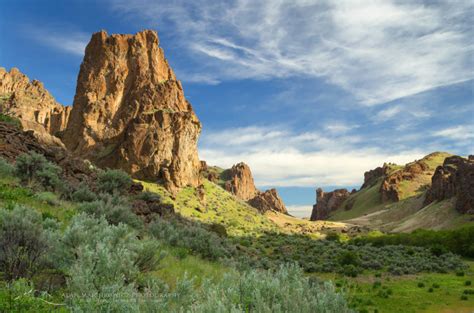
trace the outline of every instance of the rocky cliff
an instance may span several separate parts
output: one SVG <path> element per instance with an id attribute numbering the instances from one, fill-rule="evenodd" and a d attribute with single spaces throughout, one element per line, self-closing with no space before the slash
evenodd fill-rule
<path id="1" fill-rule="evenodd" d="M 474 214 L 474 156 L 470 155 L 468 159 L 458 156 L 454 156 L 446 158 L 442 166 L 438 166 L 432 178 L 432 183 L 430 188 L 427 192 L 425 200 L 425 204 L 428 204 L 434 201 L 439 201 L 451 198 L 456 196 L 455 207 L 461 213 L 469 213 Z"/>
<path id="2" fill-rule="evenodd" d="M 224 189 L 230 192 L 235 195 L 242 200 L 247 201 L 255 197 L 258 192 L 255 186 L 252 174 L 250 169 L 248 165 L 242 162 L 235 165 L 233 165 L 231 169 L 224 171 L 223 175 L 226 181 L 225 184 Z"/>
<path id="3" fill-rule="evenodd" d="M 312 213 L 310 219 L 312 221 L 320 220 L 324 220 L 328 218 L 330 213 L 331 212 L 341 207 L 342 203 L 352 194 L 346 189 L 337 189 L 333 191 L 329 192 L 324 192 L 320 187 L 316 191 L 316 203 L 313 207 Z"/>
<path id="4" fill-rule="evenodd" d="M 199 182 L 199 173 L 200 163 L 198 158 L 197 143 L 201 125 L 190 104 L 184 96 L 182 85 L 176 78 L 165 57 L 163 51 L 159 46 L 159 40 L 156 31 L 145 30 L 134 35 L 108 35 L 104 30 L 94 34 L 86 48 L 78 79 L 73 106 L 67 126 L 62 138 L 67 148 L 75 154 L 89 159 L 101 167 L 120 168 L 137 178 L 155 180 L 161 180 L 169 190 L 188 185 L 197 186 Z"/>
<path id="5" fill-rule="evenodd" d="M 70 111 L 70 107 L 65 107 L 55 101 L 52 95 L 46 90 L 41 82 L 37 80 L 30 81 L 28 77 L 20 72 L 17 68 L 12 68 L 9 73 L 4 68 L 0 68 L 0 113 L 18 118 L 24 130 L 33 130 L 39 138 L 51 144 L 60 144 L 60 141 L 55 138 L 47 135 L 57 135 L 65 129 Z"/>
<path id="6" fill-rule="evenodd" d="M 256 208 L 263 213 L 270 210 L 286 214 L 288 213 L 283 201 L 279 196 L 276 189 L 271 189 L 264 192 L 259 191 L 255 186 L 252 174 L 249 166 L 242 162 L 232 166 L 232 168 L 225 170 L 221 173 L 219 178 L 224 181 L 223 188 L 237 197 L 247 202 L 252 206 Z M 209 180 L 215 178 L 208 175 Z"/>

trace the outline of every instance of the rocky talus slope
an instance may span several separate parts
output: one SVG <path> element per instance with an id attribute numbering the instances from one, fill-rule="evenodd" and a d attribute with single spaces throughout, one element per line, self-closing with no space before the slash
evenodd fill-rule
<path id="1" fill-rule="evenodd" d="M 70 112 L 70 107 L 66 107 L 56 102 L 53 96 L 46 90 L 41 82 L 37 80 L 30 80 L 26 75 L 22 73 L 16 68 L 12 68 L 9 72 L 5 68 L 0 68 L 0 113 L 18 118 L 24 130 L 33 130 L 36 136 L 41 140 L 48 144 L 61 144 L 57 138 L 51 136 L 57 136 L 65 129 Z"/>
<path id="2" fill-rule="evenodd" d="M 163 51 L 159 46 L 159 40 L 156 31 L 146 30 L 133 35 L 108 35 L 104 30 L 94 34 L 86 48 L 84 59 L 80 69 L 73 106 L 67 126 L 62 138 L 67 148 L 75 154 L 89 159 L 101 167 L 120 168 L 140 179 L 160 180 L 170 190 L 188 185 L 198 186 L 200 163 L 198 158 L 197 143 L 201 125 L 190 104 L 184 96 L 182 85 L 176 78 L 165 57 Z"/>

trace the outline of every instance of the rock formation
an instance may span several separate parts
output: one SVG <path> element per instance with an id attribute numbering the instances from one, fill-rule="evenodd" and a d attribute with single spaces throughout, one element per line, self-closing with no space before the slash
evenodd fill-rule
<path id="1" fill-rule="evenodd" d="M 380 190 L 382 202 L 396 202 L 401 199 L 400 188 L 400 183 L 403 181 L 413 181 L 417 176 L 422 175 L 430 169 L 426 162 L 422 160 L 419 160 L 408 164 L 403 168 L 399 170 L 396 170 L 390 173 L 386 165 L 384 165 L 385 173 L 384 178 Z"/>
<path id="2" fill-rule="evenodd" d="M 333 211 L 341 207 L 341 206 L 346 199 L 348 199 L 351 194 L 347 189 L 337 189 L 333 191 L 329 192 L 324 192 L 320 187 L 316 191 L 316 203 L 313 207 L 312 213 L 310 219 L 311 221 L 320 220 L 324 220 L 328 218 L 331 211 Z"/>
<path id="3" fill-rule="evenodd" d="M 201 125 L 190 104 L 184 97 L 183 88 L 165 59 L 163 51 L 159 46 L 159 40 L 156 31 L 146 30 L 133 35 L 108 35 L 104 30 L 94 34 L 86 48 L 83 62 L 80 69 L 73 106 L 67 126 L 62 138 L 67 148 L 76 154 L 89 159 L 101 167 L 120 168 L 137 178 L 153 180 L 160 179 L 169 190 L 188 185 L 197 186 L 199 182 L 199 174 L 200 164 L 197 151 L 197 141 L 201 129 Z"/>
<path id="4" fill-rule="evenodd" d="M 274 211 L 286 214 L 288 213 L 283 201 L 279 196 L 276 189 L 272 188 L 263 192 L 258 192 L 256 196 L 248 201 L 250 205 L 256 208 L 263 213 L 267 211 Z"/>
<path id="5" fill-rule="evenodd" d="M 434 201 L 439 201 L 451 198 L 456 196 L 456 209 L 461 213 L 469 213 L 474 214 L 474 156 L 470 155 L 468 159 L 458 156 L 452 156 L 445 159 L 442 166 L 438 166 L 432 178 L 432 183 L 430 188 L 427 192 L 425 200 L 425 204 L 428 204 Z"/>
<path id="6" fill-rule="evenodd" d="M 378 167 L 372 170 L 370 170 L 364 173 L 364 182 L 360 189 L 367 188 L 371 187 L 372 186 L 377 182 L 379 178 L 383 177 L 386 173 L 386 166 L 382 167 Z"/>
<path id="7" fill-rule="evenodd" d="M 28 77 L 20 72 L 17 68 L 12 68 L 9 73 L 4 68 L 0 68 L 0 113 L 18 118 L 24 130 L 33 130 L 38 137 L 48 144 L 62 145 L 59 140 L 48 135 L 57 135 L 65 129 L 70 111 L 70 107 L 65 107 L 55 101 L 52 95 L 46 90 L 41 82 L 37 80 L 30 81 Z"/>
<path id="8" fill-rule="evenodd" d="M 232 168 L 223 171 L 221 177 L 225 182 L 223 188 L 240 199 L 248 202 L 252 206 L 258 209 L 262 213 L 269 211 L 274 211 L 286 214 L 288 214 L 287 210 L 282 200 L 275 189 L 271 189 L 264 192 L 259 191 L 255 186 L 252 174 L 249 166 L 242 162 L 232 166 Z M 211 176 L 212 172 L 209 175 L 209 180 L 217 179 L 217 177 Z"/>
<path id="9" fill-rule="evenodd" d="M 43 144 L 37 137 L 32 130 L 23 131 L 14 125 L 0 121 L 0 156 L 8 161 L 13 163 L 19 155 L 31 152 L 35 152 L 44 155 L 50 161 L 58 165 L 62 168 L 61 176 L 72 185 L 77 185 L 81 182 L 94 180 L 95 174 L 91 169 L 90 164 L 79 158 L 73 156 L 61 146 Z"/>
<path id="10" fill-rule="evenodd" d="M 235 195 L 242 200 L 247 201 L 255 197 L 258 192 L 255 186 L 252 174 L 250 169 L 248 165 L 242 162 L 232 166 L 232 168 L 224 172 L 224 176 L 226 180 L 224 189 Z"/>

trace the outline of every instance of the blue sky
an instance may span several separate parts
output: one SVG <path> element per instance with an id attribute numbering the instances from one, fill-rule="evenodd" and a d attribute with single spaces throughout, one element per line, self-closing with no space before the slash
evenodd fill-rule
<path id="1" fill-rule="evenodd" d="M 17 67 L 31 78 L 40 79 L 61 104 L 71 105 L 84 48 L 92 33 L 104 29 L 111 33 L 134 33 L 143 29 L 157 29 L 167 58 L 180 80 L 203 125 L 200 143 L 200 158 L 225 168 L 242 160 L 250 164 L 259 188 L 277 187 L 287 204 L 295 210 L 307 210 L 314 201 L 314 189 L 319 186 L 326 188 L 360 186 L 365 171 L 388 161 L 404 163 L 438 150 L 464 155 L 474 152 L 474 33 L 472 19 L 474 11 L 472 1 L 360 1 L 249 1 L 165 1 L 157 0 L 51 1 L 1 0 L 0 5 L 0 67 Z"/>

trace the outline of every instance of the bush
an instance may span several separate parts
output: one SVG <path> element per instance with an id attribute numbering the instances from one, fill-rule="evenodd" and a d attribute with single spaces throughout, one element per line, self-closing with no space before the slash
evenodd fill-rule
<path id="1" fill-rule="evenodd" d="M 326 235 L 325 239 L 329 241 L 340 241 L 340 235 L 338 233 L 334 232 L 331 232 Z"/>
<path id="2" fill-rule="evenodd" d="M 61 168 L 54 164 L 46 160 L 46 158 L 42 155 L 31 151 L 29 154 L 23 154 L 17 157 L 15 165 L 15 172 L 22 182 L 30 185 L 34 183 L 38 183 L 44 188 L 48 190 L 55 190 L 60 186 L 61 182 L 58 175 L 61 173 Z"/>
<path id="3" fill-rule="evenodd" d="M 104 171 L 100 172 L 98 176 L 97 186 L 99 191 L 111 194 L 115 193 L 119 193 L 128 191 L 128 190 L 132 184 L 132 180 L 128 174 L 121 170 L 109 170 Z"/>
<path id="4" fill-rule="evenodd" d="M 23 278 L 11 282 L 7 284 L 3 282 L 0 283 L 0 312 L 33 312 L 37 313 L 58 312 L 65 312 L 59 308 L 61 308 L 63 304 L 55 303 L 51 296 L 45 293 L 36 292 L 34 284 Z"/>
<path id="5" fill-rule="evenodd" d="M 464 285 L 467 286 L 471 286 L 472 282 L 469 280 L 468 280 L 464 282 Z"/>
<path id="6" fill-rule="evenodd" d="M 143 227 L 143 222 L 137 215 L 133 213 L 131 208 L 126 199 L 117 195 L 101 194 L 98 200 L 91 202 L 82 203 L 78 208 L 79 211 L 98 217 L 104 216 L 109 223 L 113 225 L 117 225 L 121 223 L 128 225 L 134 228 L 139 229 Z"/>
<path id="7" fill-rule="evenodd" d="M 160 202 L 161 198 L 160 195 L 152 192 L 146 191 L 144 191 L 137 196 L 137 200 L 138 199 L 148 202 Z"/>
<path id="8" fill-rule="evenodd" d="M 89 189 L 89 187 L 85 184 L 81 183 L 77 189 L 72 193 L 71 198 L 73 201 L 78 202 L 91 202 L 97 200 L 97 195 Z"/>
<path id="9" fill-rule="evenodd" d="M 0 122 L 3 122 L 12 125 L 17 128 L 20 129 L 22 129 L 21 123 L 19 119 L 3 114 L 0 114 Z"/>
<path id="10" fill-rule="evenodd" d="M 11 212 L 0 208 L 0 245 L 1 249 L 0 256 L 0 271 L 4 273 L 6 279 L 10 281 L 23 277 L 31 277 L 37 270 L 43 266 L 43 258 L 49 250 L 50 244 L 46 235 L 43 230 L 42 219 L 40 214 L 33 210 L 17 206 Z"/>
<path id="11" fill-rule="evenodd" d="M 416 285 L 420 288 L 424 288 L 425 286 L 426 285 L 422 282 L 420 282 Z"/>
<path id="12" fill-rule="evenodd" d="M 0 175 L 3 176 L 12 176 L 14 173 L 14 166 L 7 162 L 5 159 L 1 158 L 0 159 Z"/>

